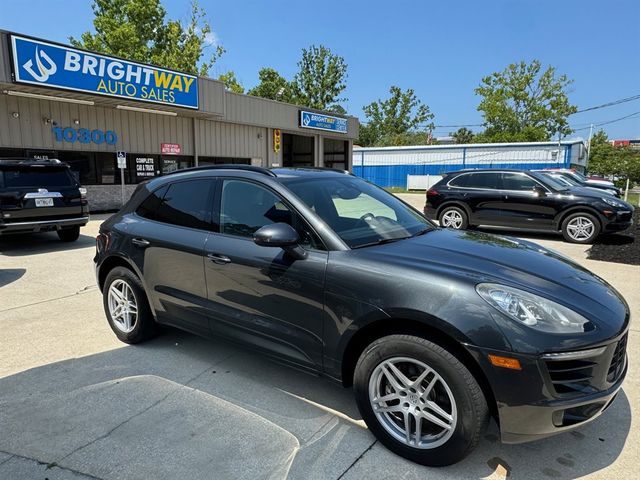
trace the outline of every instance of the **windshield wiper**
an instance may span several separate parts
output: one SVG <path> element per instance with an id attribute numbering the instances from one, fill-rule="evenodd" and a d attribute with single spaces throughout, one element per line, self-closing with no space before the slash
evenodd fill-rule
<path id="1" fill-rule="evenodd" d="M 413 234 L 408 238 L 411 238 L 423 235 L 431 231 L 436 230 L 432 227 L 428 227 L 424 229 L 417 232 Z"/>
<path id="2" fill-rule="evenodd" d="M 390 243 L 397 241 L 402 240 L 409 238 L 411 238 L 411 236 L 406 236 L 404 237 L 386 238 L 377 240 L 377 241 L 372 242 L 359 245 L 352 247 L 352 249 L 356 249 L 366 247 L 380 245 Z"/>

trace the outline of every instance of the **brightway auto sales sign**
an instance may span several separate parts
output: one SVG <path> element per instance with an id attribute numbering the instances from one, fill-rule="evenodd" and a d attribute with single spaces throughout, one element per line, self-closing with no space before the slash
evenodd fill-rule
<path id="1" fill-rule="evenodd" d="M 33 39 L 11 35 L 14 76 L 15 82 L 72 90 L 89 93 L 195 109 L 198 109 L 198 84 L 196 76 L 97 54 Z"/>

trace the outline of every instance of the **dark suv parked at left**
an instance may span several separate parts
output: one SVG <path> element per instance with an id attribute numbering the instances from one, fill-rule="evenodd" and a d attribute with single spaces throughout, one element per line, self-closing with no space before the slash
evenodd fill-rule
<path id="1" fill-rule="evenodd" d="M 34 233 L 48 231 L 56 231 L 60 240 L 68 242 L 77 240 L 80 233 L 80 227 L 86 225 L 89 219 L 88 204 L 86 198 L 86 191 L 73 176 L 68 165 L 55 160 L 21 159 L 0 159 L 0 236 L 13 233 Z"/>

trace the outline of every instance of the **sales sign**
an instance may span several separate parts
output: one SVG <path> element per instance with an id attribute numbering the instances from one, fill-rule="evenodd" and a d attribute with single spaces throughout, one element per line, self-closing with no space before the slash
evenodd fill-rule
<path id="1" fill-rule="evenodd" d="M 308 111 L 300 111 L 300 127 L 305 128 L 315 129 L 329 131 L 339 133 L 347 133 L 347 127 L 348 123 L 347 119 Z"/>
<path id="2" fill-rule="evenodd" d="M 46 42 L 12 35 L 11 39 L 13 63 L 14 82 L 71 90 L 88 93 L 194 109 L 198 109 L 198 81 L 196 76 L 106 56 Z"/>

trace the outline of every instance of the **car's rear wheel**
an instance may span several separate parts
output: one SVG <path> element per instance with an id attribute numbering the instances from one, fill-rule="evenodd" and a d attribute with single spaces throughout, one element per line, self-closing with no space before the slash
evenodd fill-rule
<path id="1" fill-rule="evenodd" d="M 468 225 L 468 217 L 465 211 L 459 207 L 452 206 L 448 207 L 445 207 L 440 213 L 438 218 L 440 225 L 445 228 L 460 229 L 467 229 Z"/>
<path id="2" fill-rule="evenodd" d="M 138 277 L 129 269 L 122 267 L 116 267 L 108 273 L 103 289 L 103 305 L 110 326 L 118 338 L 123 342 L 132 344 L 139 343 L 154 336 L 157 331 L 157 325 L 150 309 L 144 289 Z"/>
<path id="3" fill-rule="evenodd" d="M 566 217 L 562 223 L 562 233 L 565 240 L 572 243 L 589 244 L 593 242 L 599 234 L 601 229 L 599 221 L 592 215 L 588 213 L 580 212 Z"/>
<path id="4" fill-rule="evenodd" d="M 79 238 L 80 232 L 80 226 L 70 227 L 64 228 L 57 230 L 57 234 L 60 240 L 64 242 L 70 242 L 75 241 Z"/>
<path id="5" fill-rule="evenodd" d="M 485 398 L 476 380 L 466 367 L 450 352 L 436 344 L 422 338 L 408 335 L 391 335 L 376 340 L 364 350 L 356 366 L 354 377 L 354 388 L 359 410 L 372 433 L 388 448 L 399 455 L 423 465 L 436 466 L 450 465 L 460 460 L 474 448 L 487 424 L 489 414 Z"/>

